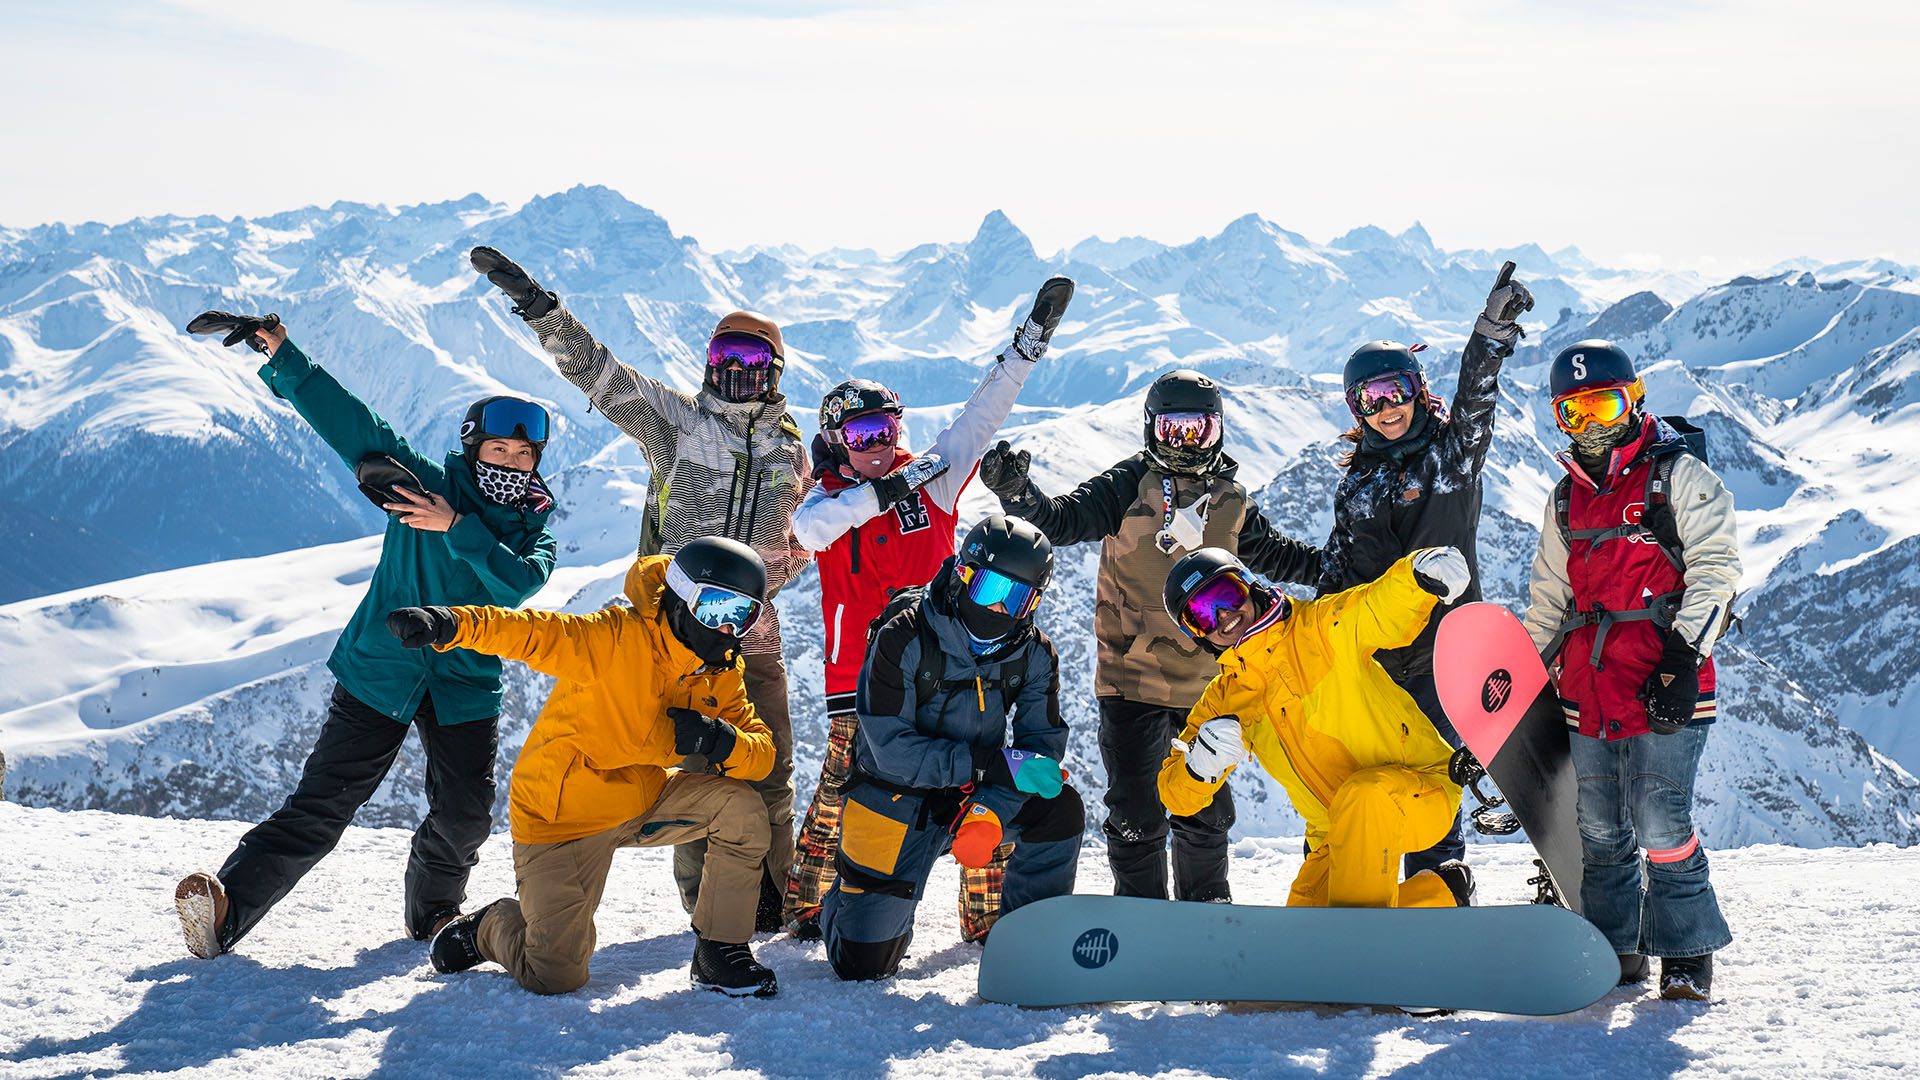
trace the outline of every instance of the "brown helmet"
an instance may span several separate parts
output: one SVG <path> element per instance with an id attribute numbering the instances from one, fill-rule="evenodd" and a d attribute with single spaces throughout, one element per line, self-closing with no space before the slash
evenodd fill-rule
<path id="1" fill-rule="evenodd" d="M 730 313 L 720 319 L 710 337 L 730 332 L 750 334 L 767 342 L 771 345 L 777 359 L 784 362 L 784 347 L 779 327 L 769 318 L 754 311 L 738 310 Z"/>

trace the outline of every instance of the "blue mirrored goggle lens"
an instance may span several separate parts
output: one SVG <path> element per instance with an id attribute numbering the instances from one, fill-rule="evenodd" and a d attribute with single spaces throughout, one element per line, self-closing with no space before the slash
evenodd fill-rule
<path id="1" fill-rule="evenodd" d="M 990 569 L 968 568 L 971 572 L 968 578 L 970 601 L 982 607 L 989 607 L 1003 603 L 1008 614 L 1018 617 L 1026 615 L 1037 602 L 1039 590 Z"/>
<path id="2" fill-rule="evenodd" d="M 761 603 L 749 596 L 713 585 L 702 585 L 688 609 L 697 621 L 711 629 L 717 630 L 730 627 L 734 636 L 743 635 L 756 619 Z"/>
<path id="3" fill-rule="evenodd" d="M 545 443 L 549 436 L 549 420 L 547 411 L 537 403 L 520 399 L 500 399 L 488 403 L 481 411 L 481 434 L 486 437 L 503 438 L 523 438 L 534 443 Z"/>

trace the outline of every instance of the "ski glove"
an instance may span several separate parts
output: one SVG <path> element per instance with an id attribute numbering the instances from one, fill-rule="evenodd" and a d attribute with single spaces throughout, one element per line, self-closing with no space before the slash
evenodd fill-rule
<path id="1" fill-rule="evenodd" d="M 253 336 L 258 331 L 275 329 L 281 324 L 277 314 L 269 314 L 263 317 L 240 315 L 211 309 L 195 317 L 186 326 L 187 332 L 197 335 L 224 334 L 222 346 L 231 346 L 244 342 L 255 351 L 264 354 L 268 351 L 265 345 Z"/>
<path id="2" fill-rule="evenodd" d="M 977 784 L 1016 789 L 1023 793 L 1049 799 L 1059 795 L 1067 776 L 1057 760 L 1039 753 L 1008 748 L 975 750 L 975 775 Z"/>
<path id="3" fill-rule="evenodd" d="M 965 805 L 955 823 L 951 851 L 959 865 L 972 869 L 987 867 L 1001 842 L 1003 834 L 1002 825 L 996 813 L 988 807 L 970 801 Z"/>
<path id="4" fill-rule="evenodd" d="M 529 321 L 550 313 L 558 305 L 557 297 L 545 290 L 518 265 L 494 247 L 478 246 L 470 250 L 470 261 L 474 270 L 483 275 L 512 301 L 514 313 Z"/>
<path id="5" fill-rule="evenodd" d="M 949 465 L 939 454 L 930 452 L 921 455 L 888 475 L 870 481 L 882 511 L 909 500 L 912 495 L 934 479 L 948 471 Z"/>
<path id="6" fill-rule="evenodd" d="M 440 646 L 450 644 L 457 634 L 458 620 L 448 607 L 406 607 L 391 611 L 386 620 L 387 629 L 407 649 L 419 649 L 431 645 Z"/>
<path id="7" fill-rule="evenodd" d="M 1032 309 L 1010 345 L 997 359 L 1002 362 L 1012 356 L 1018 356 L 1032 362 L 1041 359 L 1071 300 L 1076 285 L 1070 278 L 1054 276 L 1044 283 L 1038 292 Z"/>
<path id="8" fill-rule="evenodd" d="M 722 762 L 731 755 L 737 740 L 736 730 L 724 720 L 706 716 L 691 709 L 670 707 L 664 711 L 674 724 L 675 740 L 675 752 L 682 755 L 700 755 L 715 763 Z"/>
<path id="9" fill-rule="evenodd" d="M 1691 724 L 1700 694 L 1699 671 L 1700 657 L 1681 635 L 1668 631 L 1663 654 L 1639 693 L 1645 708 L 1650 729 L 1661 736 L 1674 734 Z"/>
<path id="10" fill-rule="evenodd" d="M 1202 723 L 1190 743 L 1182 743 L 1175 737 L 1172 745 L 1185 753 L 1185 764 L 1190 773 L 1204 783 L 1214 783 L 1222 780 L 1229 771 L 1244 761 L 1247 755 L 1239 717 L 1232 715 L 1213 717 Z"/>
<path id="11" fill-rule="evenodd" d="M 1503 265 L 1494 287 L 1489 295 L 1485 310 L 1476 319 L 1475 332 L 1509 347 L 1525 334 L 1516 321 L 1522 313 L 1532 310 L 1534 303 L 1533 296 L 1523 283 L 1512 281 L 1515 264 L 1509 260 Z"/>
<path id="12" fill-rule="evenodd" d="M 1471 571 L 1464 556 L 1457 548 L 1447 546 L 1420 550 L 1413 556 L 1412 567 L 1418 584 L 1427 591 L 1439 597 L 1443 604 L 1452 604 L 1463 595 L 1471 581 Z"/>
<path id="13" fill-rule="evenodd" d="M 1023 449 L 1015 454 L 1006 440 L 1002 440 L 982 457 L 979 468 L 981 481 L 1004 502 L 1017 499 L 1024 493 L 1029 483 L 1028 474 L 1031 461 L 1031 452 Z"/>

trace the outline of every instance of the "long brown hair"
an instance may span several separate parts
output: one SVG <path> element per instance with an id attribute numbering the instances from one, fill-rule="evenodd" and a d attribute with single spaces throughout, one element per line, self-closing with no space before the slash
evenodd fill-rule
<path id="1" fill-rule="evenodd" d="M 1364 421 L 1356 419 L 1355 425 L 1341 434 L 1338 439 L 1349 444 L 1336 459 L 1336 463 L 1341 470 L 1349 472 L 1358 457 L 1366 430 Z M 1436 425 L 1443 425 L 1448 421 L 1445 403 L 1430 389 L 1426 388 L 1423 376 L 1424 404 Z"/>

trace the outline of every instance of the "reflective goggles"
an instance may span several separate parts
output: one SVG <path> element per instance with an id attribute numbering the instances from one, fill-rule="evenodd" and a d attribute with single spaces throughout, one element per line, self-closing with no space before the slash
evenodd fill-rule
<path id="1" fill-rule="evenodd" d="M 772 345 L 763 339 L 750 334 L 730 332 L 714 336 L 709 342 L 707 354 L 708 367 L 723 368 L 734 362 L 747 369 L 763 369 L 775 366 L 776 356 Z"/>
<path id="2" fill-rule="evenodd" d="M 1203 448 L 1214 446 L 1219 442 L 1221 431 L 1221 419 L 1219 414 L 1210 412 L 1167 412 L 1154 415 L 1154 431 L 1156 440 L 1162 445 L 1173 447 Z"/>
<path id="3" fill-rule="evenodd" d="M 762 606 L 759 600 L 746 594 L 715 584 L 694 581 L 677 566 L 669 565 L 667 577 L 667 586 L 685 602 L 690 613 L 697 622 L 711 629 L 728 633 L 736 638 L 744 636 L 757 619 Z"/>
<path id="4" fill-rule="evenodd" d="M 1024 618 L 1036 608 L 1041 594 L 1040 590 L 993 570 L 962 563 L 957 568 L 959 578 L 967 587 L 967 596 L 970 601 L 983 608 L 1003 603 L 1007 613 L 1015 618 Z"/>
<path id="5" fill-rule="evenodd" d="M 846 421 L 838 428 L 837 439 L 851 451 L 865 451 L 891 447 L 897 444 L 901 433 L 900 418 L 896 415 L 884 412 L 862 414 Z"/>
<path id="6" fill-rule="evenodd" d="M 483 405 L 479 419 L 479 432 L 471 433 L 481 438 L 516 438 L 543 445 L 549 438 L 549 415 L 545 408 L 535 402 L 516 398 L 500 398 Z"/>
<path id="7" fill-rule="evenodd" d="M 1581 433 L 1592 422 L 1608 428 L 1622 422 L 1644 396 L 1644 383 L 1636 379 L 1633 383 L 1619 386 L 1580 390 L 1555 399 L 1553 403 L 1555 419 L 1561 430 L 1570 434 Z"/>
<path id="8" fill-rule="evenodd" d="M 1223 573 L 1194 591 L 1186 600 L 1178 614 L 1182 626 L 1191 636 L 1203 637 L 1215 632 L 1221 612 L 1236 610 L 1246 603 L 1250 595 L 1250 586 L 1235 573 Z"/>
<path id="9" fill-rule="evenodd" d="M 1384 408 L 1406 405 L 1416 400 L 1420 392 L 1419 380 L 1409 372 L 1394 372 L 1365 380 L 1350 388 L 1347 393 L 1349 408 L 1359 417 L 1373 416 Z"/>

